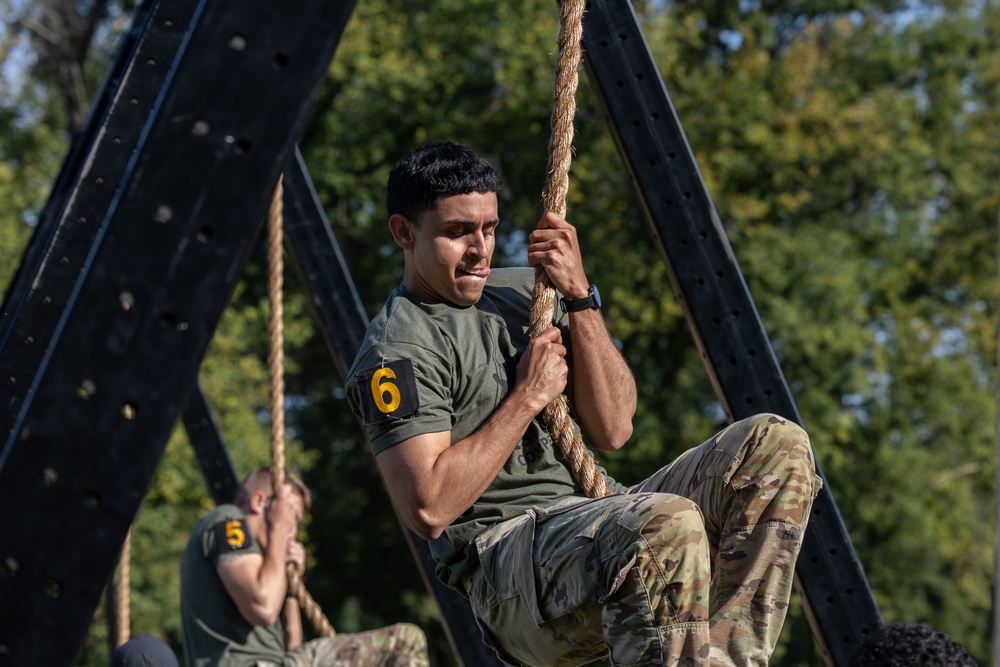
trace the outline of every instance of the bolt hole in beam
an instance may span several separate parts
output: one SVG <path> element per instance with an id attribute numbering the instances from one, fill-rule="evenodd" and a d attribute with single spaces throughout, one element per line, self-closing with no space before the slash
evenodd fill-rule
<path id="1" fill-rule="evenodd" d="M 130 291 L 122 291 L 119 295 L 119 305 L 123 311 L 128 312 L 134 308 L 135 304 L 135 297 Z"/>
<path id="2" fill-rule="evenodd" d="M 62 586 L 58 580 L 50 579 L 45 583 L 43 591 L 46 596 L 54 599 L 60 597 Z"/>
<path id="3" fill-rule="evenodd" d="M 176 315 L 171 312 L 164 312 L 161 316 L 161 320 L 164 325 L 169 328 L 174 328 L 178 331 L 185 331 L 189 328 L 189 324 L 183 321 L 179 321 Z"/>
<path id="4" fill-rule="evenodd" d="M 290 59 L 289 55 L 285 52 L 279 51 L 274 56 L 272 61 L 277 69 L 282 69 L 288 66 Z"/>
<path id="5" fill-rule="evenodd" d="M 0 565 L 0 575 L 1 575 L 7 578 L 13 578 L 17 573 L 19 569 L 19 562 L 14 558 L 9 556 L 4 558 L 3 562 Z"/>
<path id="6" fill-rule="evenodd" d="M 154 209 L 153 216 L 153 220 L 158 223 L 164 224 L 173 219 L 173 211 L 167 204 L 160 204 Z"/>
<path id="7" fill-rule="evenodd" d="M 88 378 L 84 378 L 81 382 L 78 388 L 77 393 L 80 398 L 86 400 L 95 394 L 97 390 L 96 383 L 92 380 Z"/>
<path id="8" fill-rule="evenodd" d="M 56 484 L 58 480 L 58 473 L 52 468 L 46 467 L 40 472 L 38 478 L 40 485 L 46 488 L 50 488 Z"/>
<path id="9" fill-rule="evenodd" d="M 122 405 L 121 410 L 122 416 L 127 420 L 131 421 L 136 417 L 137 413 L 137 405 L 133 402 L 126 402 Z"/>
<path id="10" fill-rule="evenodd" d="M 225 143 L 231 145 L 235 145 L 235 152 L 238 154 L 248 154 L 252 148 L 252 142 L 249 138 L 243 137 L 237 139 L 231 135 L 227 135 L 224 139 Z"/>

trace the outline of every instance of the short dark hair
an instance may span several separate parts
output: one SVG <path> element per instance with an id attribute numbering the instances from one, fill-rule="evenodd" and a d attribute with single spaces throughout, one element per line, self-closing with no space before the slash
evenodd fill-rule
<path id="1" fill-rule="evenodd" d="M 414 148 L 396 163 L 389 174 L 387 188 L 387 203 L 389 215 L 400 214 L 417 224 L 421 215 L 432 208 L 440 197 L 461 194 L 499 192 L 500 188 L 499 172 L 495 167 L 466 146 L 449 141 L 438 143 L 421 145 Z"/>
<path id="2" fill-rule="evenodd" d="M 111 667 L 178 667 L 178 660 L 171 648 L 162 640 L 150 634 L 141 634 L 130 639 L 115 650 L 111 657 Z"/>
<path id="3" fill-rule="evenodd" d="M 864 642 L 849 663 L 849 667 L 913 667 L 917 665 L 921 667 L 977 667 L 977 663 L 965 649 L 947 635 L 922 623 L 896 623 L 882 626 L 878 631 Z"/>

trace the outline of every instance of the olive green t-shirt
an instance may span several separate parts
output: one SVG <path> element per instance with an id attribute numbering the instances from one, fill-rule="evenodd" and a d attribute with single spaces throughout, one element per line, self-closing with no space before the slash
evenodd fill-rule
<path id="1" fill-rule="evenodd" d="M 224 504 L 208 512 L 194 527 L 181 559 L 181 606 L 182 636 L 185 660 L 188 667 L 251 667 L 260 659 L 281 665 L 285 654 L 283 631 L 280 620 L 270 627 L 251 625 L 242 615 L 221 581 L 216 570 L 220 557 L 237 557 L 252 553 L 261 554 L 262 550 L 246 524 L 244 512 L 236 505 Z"/>
<path id="2" fill-rule="evenodd" d="M 367 330 L 363 344 L 348 375 L 347 394 L 353 409 L 364 422 L 373 452 L 377 454 L 409 438 L 427 433 L 450 431 L 452 444 L 474 433 L 498 407 L 514 385 L 517 363 L 529 341 L 528 318 L 534 275 L 533 269 L 493 269 L 480 300 L 473 307 L 421 303 L 401 287 L 394 290 Z M 429 545 L 438 564 L 437 574 L 445 583 L 462 592 L 459 581 L 473 563 L 465 549 L 484 529 L 523 513 L 529 508 L 550 505 L 569 496 L 585 496 L 539 417 L 533 421 L 495 479 L 478 500 Z M 554 324 L 562 329 L 564 343 L 569 347 L 568 317 L 557 305 Z M 619 491 L 622 487 L 608 478 L 608 487 Z"/>

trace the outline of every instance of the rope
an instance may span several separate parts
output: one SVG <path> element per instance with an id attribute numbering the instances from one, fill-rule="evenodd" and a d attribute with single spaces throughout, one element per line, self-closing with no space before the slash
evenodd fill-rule
<path id="1" fill-rule="evenodd" d="M 113 641 L 113 646 L 116 650 L 130 639 L 130 575 L 131 527 L 126 535 L 120 556 L 118 576 L 115 592 L 115 635 Z"/>
<path id="2" fill-rule="evenodd" d="M 278 493 L 284 485 L 285 458 L 284 454 L 285 442 L 284 396 L 283 309 L 283 177 L 279 178 L 268 212 L 268 287 L 270 311 L 268 326 L 269 343 L 268 360 L 271 390 L 270 396 L 271 444 L 272 463 L 270 468 L 274 492 Z"/>
<path id="3" fill-rule="evenodd" d="M 578 70 L 582 55 L 582 20 L 586 0 L 563 0 L 560 5 L 559 51 L 557 61 L 547 172 L 548 176 L 542 198 L 544 209 L 565 216 L 574 129 L 573 124 L 576 108 L 575 96 L 578 84 Z M 595 498 L 609 495 L 604 478 L 597 470 L 594 459 L 573 426 L 565 396 L 560 396 L 543 409 L 543 418 L 574 476 L 588 497 Z M 532 339 L 551 326 L 555 303 L 555 291 L 543 267 L 539 265 L 536 269 L 529 324 Z"/>
<path id="4" fill-rule="evenodd" d="M 272 462 L 270 468 L 274 493 L 277 494 L 284 485 L 285 473 L 284 364 L 283 339 L 283 188 L 282 179 L 280 176 L 268 212 L 268 253 L 267 258 L 269 277 L 268 286 L 270 310 L 268 327 L 269 339 L 268 363 L 271 387 L 270 405 L 271 419 L 271 446 Z M 335 635 L 335 630 L 318 605 L 305 588 L 301 573 L 294 563 L 287 563 L 288 591 L 298 600 L 301 610 L 319 636 L 327 637 Z"/>

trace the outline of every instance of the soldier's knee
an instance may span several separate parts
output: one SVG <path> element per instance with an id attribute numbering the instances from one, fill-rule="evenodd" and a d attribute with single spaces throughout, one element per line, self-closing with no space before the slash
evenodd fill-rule
<path id="1" fill-rule="evenodd" d="M 753 417 L 755 434 L 743 461 L 732 480 L 734 488 L 741 497 L 743 512 L 753 524 L 765 521 L 780 521 L 801 526 L 805 524 L 812 502 L 823 483 L 816 473 L 815 459 L 807 433 L 798 425 L 777 415 L 763 414 Z"/>
<path id="2" fill-rule="evenodd" d="M 815 475 L 815 461 L 808 434 L 801 426 L 778 415 L 763 413 L 750 418 L 754 421 L 758 433 L 762 434 L 752 446 L 747 459 L 756 460 L 760 466 L 767 461 L 771 462 L 766 467 L 778 472 L 784 470 L 795 476 L 807 474 L 810 478 Z"/>
<path id="3" fill-rule="evenodd" d="M 392 626 L 393 632 L 397 639 L 397 644 L 404 644 L 414 651 L 426 651 L 427 645 L 426 637 L 422 629 L 418 626 L 408 623 L 398 623 Z"/>
<path id="4" fill-rule="evenodd" d="M 687 498 L 665 493 L 636 494 L 622 524 L 627 530 L 620 532 L 618 538 L 631 540 L 630 544 L 617 543 L 622 550 L 623 567 L 611 589 L 615 596 L 613 606 L 620 610 L 635 605 L 647 605 L 649 616 L 658 627 L 671 622 L 704 620 L 708 618 L 709 587 L 711 578 L 711 548 L 703 515 L 698 505 Z"/>
<path id="5" fill-rule="evenodd" d="M 654 494 L 650 506 L 651 518 L 643 525 L 640 532 L 652 551 L 661 553 L 665 548 L 675 552 L 682 551 L 707 552 L 708 544 L 704 517 L 698 505 L 687 498 L 670 494 Z"/>

